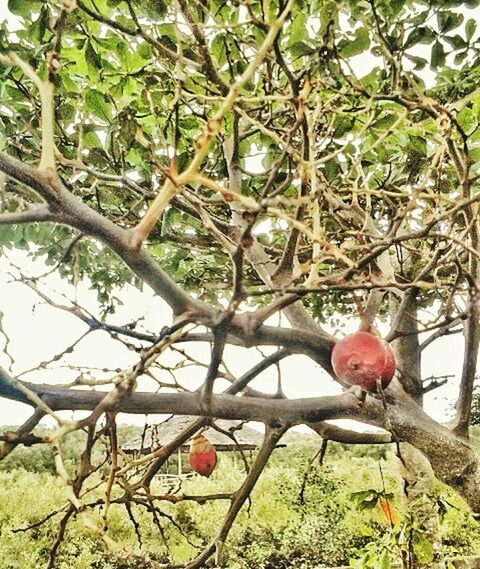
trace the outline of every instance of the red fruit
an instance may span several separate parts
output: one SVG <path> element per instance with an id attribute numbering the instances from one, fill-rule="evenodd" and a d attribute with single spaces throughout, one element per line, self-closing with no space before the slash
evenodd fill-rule
<path id="1" fill-rule="evenodd" d="M 388 386 L 394 375 L 396 370 L 396 359 L 395 354 L 389 343 L 382 340 L 386 349 L 387 355 L 385 366 L 381 379 L 382 379 L 382 387 L 385 382 L 386 384 L 384 387 Z"/>
<path id="2" fill-rule="evenodd" d="M 381 379 L 382 387 L 386 388 L 394 376 L 396 365 L 395 355 L 389 344 L 382 339 L 368 332 L 359 331 L 344 338 L 336 343 L 333 349 L 331 360 L 335 373 L 339 378 L 352 385 L 359 385 L 365 390 L 373 392 L 376 388 L 377 379 Z"/>
<path id="3" fill-rule="evenodd" d="M 193 470 L 203 476 L 208 477 L 211 475 L 216 465 L 217 459 L 215 448 L 205 436 L 201 434 L 199 434 L 192 439 L 189 454 L 189 458 L 190 464 Z"/>

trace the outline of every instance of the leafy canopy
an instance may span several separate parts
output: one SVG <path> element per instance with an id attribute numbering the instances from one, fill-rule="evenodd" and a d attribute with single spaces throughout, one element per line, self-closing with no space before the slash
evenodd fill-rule
<path id="1" fill-rule="evenodd" d="M 444 140 L 448 137 L 453 147 L 468 147 L 471 174 L 476 175 L 480 161 L 479 96 L 474 91 L 480 77 L 478 62 L 477 1 L 325 1 L 297 2 L 268 54 L 238 96 L 234 113 L 228 113 L 202 167 L 208 177 L 225 185 L 230 177 L 224 143 L 236 135 L 242 195 L 269 201 L 256 218 L 256 236 L 274 263 L 283 257 L 300 207 L 302 222 L 294 270 L 286 284 L 301 286 L 313 265 L 321 277 L 335 276 L 361 258 L 366 244 L 390 232 L 400 211 L 408 231 L 421 228 L 453 206 L 461 193 L 458 168 Z M 136 0 L 83 0 L 66 16 L 55 86 L 55 138 L 61 178 L 85 203 L 124 227 L 134 227 L 159 189 L 174 155 L 180 173 L 194 156 L 197 140 L 230 87 L 246 69 L 282 6 L 277 2 L 179 2 Z M 222 231 L 229 233 L 232 206 L 215 191 L 191 186 L 173 200 L 148 238 L 148 249 L 168 273 L 185 288 L 214 303 L 229 293 L 234 273 L 228 255 L 203 222 L 188 193 L 199 196 L 204 209 Z M 60 262 L 62 275 L 74 280 L 88 275 L 106 306 L 112 287 L 128 282 L 141 283 L 108 251 L 92 240 L 80 239 L 64 258 L 75 234 L 69 227 L 45 225 L 0 226 L 0 238 L 4 247 L 27 249 L 36 256 L 46 255 L 48 265 Z M 0 148 L 30 164 L 38 164 L 40 152 L 40 103 L 35 89 L 19 68 L 3 65 L 0 69 Z M 10 32 L 5 21 L 0 29 L 0 46 L 30 62 L 42 79 L 47 76 L 48 56 L 56 40 L 58 2 L 9 0 L 8 9 L 18 17 L 18 31 Z M 466 221 L 449 217 L 429 235 L 389 250 L 398 278 L 411 283 L 438 246 L 451 247 L 444 235 L 461 235 Z M 331 303 L 310 296 L 307 302 L 321 319 L 342 307 L 353 310 L 351 293 L 331 292 Z M 429 303 L 451 285 L 452 261 L 445 253 L 445 263 L 429 278 L 435 291 L 425 295 Z M 19 195 L 7 183 L 3 208 L 15 212 L 33 197 L 28 190 Z M 243 277 L 251 292 L 259 291 L 263 283 L 248 266 Z M 357 271 L 357 280 L 369 280 L 379 270 L 370 264 Z M 318 168 L 319 181 L 312 188 L 306 161 Z M 323 248 L 312 257 L 312 243 L 316 238 Z M 455 105 L 465 97 L 471 96 L 455 115 Z M 255 297 L 250 302 L 262 302 L 271 296 Z"/>

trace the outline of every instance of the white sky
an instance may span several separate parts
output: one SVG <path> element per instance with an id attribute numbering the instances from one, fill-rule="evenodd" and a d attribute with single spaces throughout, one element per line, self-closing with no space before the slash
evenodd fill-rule
<path id="1" fill-rule="evenodd" d="M 6 259 L 0 259 L 0 311 L 4 313 L 3 327 L 10 339 L 9 351 L 14 360 L 12 371 L 16 374 L 37 366 L 65 348 L 86 330 L 86 326 L 72 316 L 38 303 L 38 297 L 23 284 L 8 282 Z M 422 367 L 423 376 L 452 374 L 456 377 L 445 386 L 427 395 L 425 399 L 426 410 L 435 420 L 446 421 L 451 415 L 451 406 L 457 394 L 463 351 L 463 336 L 457 335 L 440 339 L 426 350 Z M 292 356 L 281 363 L 284 392 L 291 397 L 309 397 L 339 393 L 342 389 L 305 356 Z M 98 331 L 88 336 L 68 358 L 68 363 L 103 367 L 126 367 L 136 362 L 136 355 L 111 341 L 105 332 Z M 108 322 L 116 324 L 124 324 L 144 313 L 150 328 L 157 331 L 171 323 L 171 314 L 166 304 L 155 297 L 149 288 L 142 292 L 126 286 L 119 294 L 125 304 Z M 238 376 L 258 362 L 259 352 L 229 346 L 225 355 L 229 368 Z M 88 283 L 81 283 L 75 291 L 55 276 L 48 280 L 49 288 L 67 292 L 89 307 L 94 315 L 98 314 L 94 293 L 88 289 Z M 0 398 L 0 424 L 20 424 L 31 414 L 30 407 Z M 76 374 L 64 369 L 36 372 L 29 377 L 44 383 L 63 383 L 72 379 Z M 251 386 L 272 393 L 276 387 L 276 370 L 274 366 L 253 382 Z M 365 75 L 376 63 L 372 57 L 367 54 L 350 59 L 352 66 L 360 77 Z M 182 374 L 193 389 L 204 379 L 205 369 L 187 368 Z M 41 261 L 31 265 L 21 253 L 15 256 L 15 262 L 27 267 L 32 276 L 46 271 Z M 15 27 L 15 18 L 7 12 L 6 2 L 0 4 L 0 20 L 8 19 L 10 26 Z M 208 347 L 195 346 L 195 350 L 199 358 L 208 363 Z M 423 76 L 426 83 L 432 85 L 434 76 L 427 66 Z M 2 351 L 0 355 L 0 365 L 7 368 L 10 362 Z M 127 422 L 144 422 L 144 416 L 124 417 Z M 352 321 L 345 324 L 345 332 L 354 331 L 358 323 Z M 419 45 L 414 54 L 421 56 L 430 46 Z M 0 335 L 0 351 L 6 341 Z M 263 353 L 271 353 L 271 349 L 265 349 Z M 222 381 L 217 383 L 221 391 Z M 271 323 L 278 324 L 278 318 Z M 287 325 L 285 318 L 281 324 Z"/>

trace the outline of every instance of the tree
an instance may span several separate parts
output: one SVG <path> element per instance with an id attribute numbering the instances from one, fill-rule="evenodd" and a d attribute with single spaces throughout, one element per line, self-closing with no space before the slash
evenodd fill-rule
<path id="1" fill-rule="evenodd" d="M 69 518 L 79 511 L 91 525 L 80 491 L 91 471 L 90 452 L 96 438 L 110 435 L 111 473 L 107 483 L 107 513 L 112 485 L 122 482 L 127 502 L 152 500 L 148 486 L 168 455 L 213 417 L 263 421 L 267 427 L 264 444 L 245 482 L 234 496 L 223 527 L 190 567 L 199 567 L 222 543 L 281 435 L 293 425 L 305 423 L 326 439 L 348 442 L 406 442 L 426 455 L 437 477 L 461 493 L 474 512 L 480 512 L 480 464 L 467 439 L 479 343 L 479 148 L 478 37 L 474 10 L 480 2 L 399 0 L 263 2 L 101 0 L 9 1 L 9 10 L 18 16 L 21 28 L 13 34 L 1 25 L 2 145 L 0 169 L 4 174 L 0 220 L 3 248 L 23 247 L 32 255 L 43 255 L 72 283 L 88 277 L 96 287 L 105 314 L 92 315 L 75 303 L 63 306 L 87 325 L 90 333 L 102 328 L 138 352 L 137 364 L 110 377 L 110 391 L 88 390 L 48 386 L 18 379 L 4 369 L 0 376 L 0 396 L 30 404 L 35 411 L 27 423 L 3 438 L 2 457 L 20 443 L 46 442 L 31 431 L 43 416 L 63 409 L 91 411 L 85 420 L 58 421 L 58 429 L 49 437 L 59 473 L 70 487 L 70 506 L 62 522 L 62 535 Z M 253 377 L 292 354 L 305 354 L 333 376 L 330 358 L 335 339 L 321 327 L 340 315 L 355 316 L 366 331 L 382 318 L 391 324 L 387 339 L 397 352 L 397 377 L 382 396 L 349 389 L 337 396 L 288 400 L 280 390 L 273 398 L 248 387 Z M 193 414 L 200 418 L 169 447 L 154 453 L 142 475 L 127 484 L 117 462 L 115 412 Z M 422 409 L 422 351 L 439 337 L 456 333 L 464 334 L 463 368 L 454 429 L 436 423 Z M 185 343 L 211 343 L 211 357 L 201 389 L 191 393 L 178 383 L 176 392 L 139 393 L 136 380 L 155 371 L 160 355 Z M 173 309 L 174 321 L 167 329 L 144 331 L 134 324 L 123 327 L 110 325 L 108 315 L 116 307 L 111 292 L 123 283 L 146 284 Z M 221 366 L 227 344 L 246 347 L 273 346 L 279 349 L 239 378 Z M 77 477 L 71 481 L 62 466 L 59 442 L 69 431 L 87 429 L 88 440 Z M 324 421 L 346 417 L 384 428 L 386 433 L 366 435 L 335 428 Z M 292 328 L 268 325 L 265 321 L 282 310 Z M 232 383 L 225 393 L 215 395 L 214 384 L 220 376 Z M 27 283 L 43 298 L 41 278 Z M 109 544 L 108 531 L 93 527 Z"/>

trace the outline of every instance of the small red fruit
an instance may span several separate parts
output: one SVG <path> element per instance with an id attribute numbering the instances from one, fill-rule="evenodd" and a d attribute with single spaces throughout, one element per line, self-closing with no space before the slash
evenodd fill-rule
<path id="1" fill-rule="evenodd" d="M 216 451 L 214 447 L 204 435 L 198 434 L 192 439 L 189 454 L 189 458 L 190 464 L 193 470 L 202 476 L 209 477 L 212 473 L 216 465 L 217 459 Z"/>
<path id="2" fill-rule="evenodd" d="M 394 376 L 396 365 L 395 355 L 389 344 L 382 339 L 366 331 L 359 331 L 344 338 L 336 343 L 333 349 L 331 359 L 335 373 L 339 378 L 352 385 L 358 385 L 368 391 L 375 391 L 377 379 L 381 379 L 382 387 L 386 388 Z"/>

